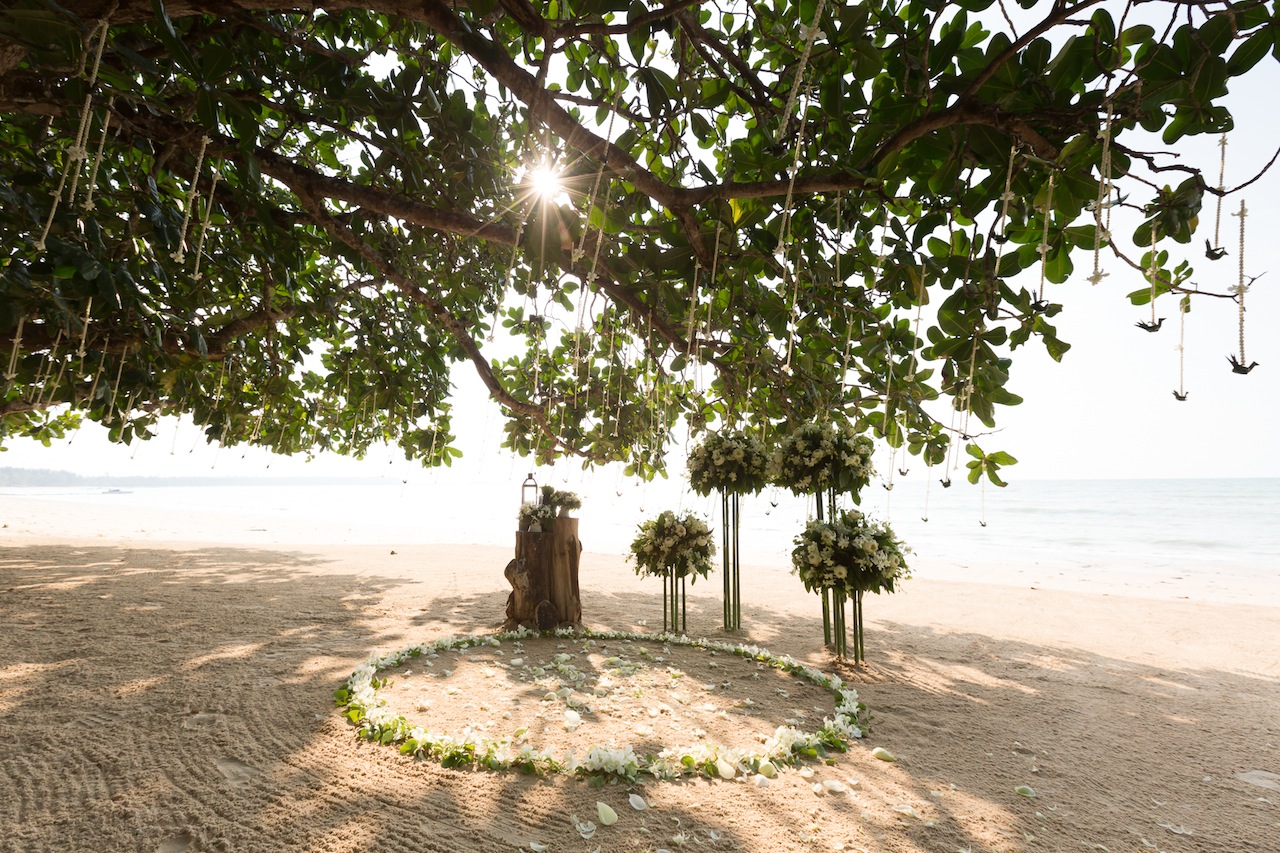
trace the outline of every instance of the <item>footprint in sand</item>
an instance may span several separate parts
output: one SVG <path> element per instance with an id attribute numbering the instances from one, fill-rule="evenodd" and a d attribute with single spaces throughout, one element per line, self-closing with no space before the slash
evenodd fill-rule
<path id="1" fill-rule="evenodd" d="M 195 838 L 188 833 L 184 832 L 180 834 L 162 841 L 157 849 L 157 853 L 185 853 L 195 849 Z"/>
<path id="2" fill-rule="evenodd" d="M 197 712 L 189 715 L 183 722 L 183 728 L 194 728 L 203 727 L 211 725 L 218 719 L 220 715 L 215 713 L 207 713 Z"/>
<path id="3" fill-rule="evenodd" d="M 239 787 L 247 785 L 256 777 L 261 774 L 260 770 L 233 759 L 222 758 L 216 761 L 217 770 L 234 786 Z"/>

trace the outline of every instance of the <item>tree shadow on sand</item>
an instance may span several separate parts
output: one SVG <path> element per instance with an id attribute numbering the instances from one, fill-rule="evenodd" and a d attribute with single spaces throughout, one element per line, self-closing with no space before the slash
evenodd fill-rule
<path id="1" fill-rule="evenodd" d="M 789 771 L 767 788 L 705 779 L 639 788 L 653 808 L 630 812 L 624 786 L 447 768 L 359 740 L 332 705 L 332 692 L 372 650 L 386 652 L 447 634 L 492 630 L 501 623 L 505 589 L 440 595 L 419 579 L 371 574 L 307 551 L 220 548 L 191 550 L 90 548 L 0 548 L 0 729 L 2 781 L 9 795 L 0 806 L 0 849 L 191 851 L 208 850 L 512 851 L 537 840 L 555 850 L 675 850 L 678 841 L 706 850 L 862 849 L 880 851 L 1076 849 L 1082 844 L 1138 850 L 1144 838 L 1176 851 L 1262 850 L 1273 838 L 1276 809 L 1256 799 L 1269 793 L 1233 778 L 1236 772 L 1275 766 L 1277 684 L 1224 671 L 1168 671 L 1076 651 L 994 642 L 977 634 L 943 634 L 909 624 L 872 622 L 867 635 L 873 666 L 839 671 L 856 682 L 876 717 L 870 740 L 816 772 L 815 779 L 858 779 L 851 795 L 814 794 L 809 780 Z M 827 669 L 837 668 L 820 648 L 821 620 L 747 605 L 742 637 Z M 585 590 L 588 623 L 625 630 L 650 629 L 661 616 L 659 594 Z M 709 594 L 689 598 L 689 632 L 723 640 L 719 600 Z M 621 821 L 584 841 L 569 822 L 571 813 L 593 821 L 597 799 L 613 805 Z M 1113 807 L 1137 802 L 1150 821 L 1117 829 Z M 869 746 L 886 745 L 902 759 L 892 766 L 869 757 Z M 1035 801 L 1013 793 L 1020 783 L 1037 789 Z M 1194 833 L 1176 837 L 1160 823 Z M 1107 757 L 1105 776 L 1090 770 Z"/>

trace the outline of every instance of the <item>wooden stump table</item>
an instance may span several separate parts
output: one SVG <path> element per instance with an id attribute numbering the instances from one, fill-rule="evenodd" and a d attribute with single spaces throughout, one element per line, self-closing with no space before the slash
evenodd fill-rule
<path id="1" fill-rule="evenodd" d="M 545 631 L 560 627 L 581 627 L 581 610 L 578 573 L 582 547 L 578 537 L 578 519 L 561 516 L 553 522 L 549 531 L 539 533 L 522 531 L 516 533 L 515 557 L 507 566 L 504 573 L 512 588 L 507 604 L 505 630 L 511 630 L 519 626 Z"/>

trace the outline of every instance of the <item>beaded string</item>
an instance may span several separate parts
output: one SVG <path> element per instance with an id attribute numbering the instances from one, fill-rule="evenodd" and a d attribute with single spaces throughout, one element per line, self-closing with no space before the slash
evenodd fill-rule
<path id="1" fill-rule="evenodd" d="M 1239 364 L 1242 368 L 1246 363 L 1245 343 L 1245 295 L 1248 289 L 1245 278 L 1245 227 L 1248 210 L 1242 198 L 1237 215 L 1240 219 L 1239 240 L 1238 283 L 1234 289 L 1238 306 L 1238 330 Z"/>

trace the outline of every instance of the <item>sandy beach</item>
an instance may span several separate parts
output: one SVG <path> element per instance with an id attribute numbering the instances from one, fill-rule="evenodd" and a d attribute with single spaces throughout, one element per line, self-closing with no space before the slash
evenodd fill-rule
<path id="1" fill-rule="evenodd" d="M 959 851 L 1277 851 L 1280 840 L 1280 607 L 915 578 L 896 596 L 868 598 L 867 667 L 838 666 L 822 651 L 819 605 L 782 566 L 743 565 L 743 634 L 723 634 L 717 580 L 690 589 L 688 634 L 756 643 L 853 681 L 874 716 L 870 733 L 834 763 L 787 769 L 768 785 L 710 779 L 596 788 L 582 780 L 440 767 L 358 739 L 332 703 L 332 693 L 371 652 L 385 653 L 446 635 L 494 631 L 502 623 L 509 549 L 475 546 L 281 544 L 208 519 L 138 521 L 101 507 L 0 497 L 0 764 L 0 851 L 518 851 L 734 850 Z M 585 552 L 581 572 L 584 621 L 593 628 L 649 632 L 661 623 L 661 586 L 636 578 L 621 556 Z M 783 725 L 796 709 L 777 687 L 753 712 L 763 722 Z M 569 816 L 595 819 L 598 800 L 616 809 L 619 820 L 584 840 Z M 503 701 L 504 684 L 480 681 L 467 698 L 482 707 Z M 894 753 L 895 764 L 871 757 L 874 746 Z M 628 794 L 640 793 L 650 808 L 631 809 Z M 725 664 L 727 681 L 752 677 Z"/>

